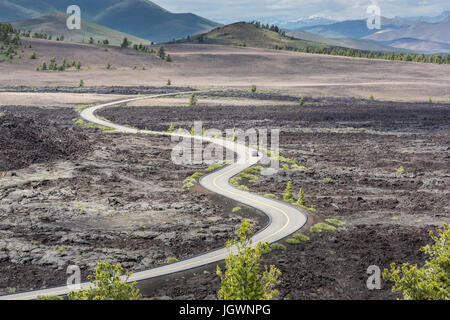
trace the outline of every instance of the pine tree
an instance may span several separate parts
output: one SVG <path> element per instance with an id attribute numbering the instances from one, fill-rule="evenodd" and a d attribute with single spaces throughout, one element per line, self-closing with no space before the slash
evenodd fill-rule
<path id="1" fill-rule="evenodd" d="M 128 48 L 130 45 L 130 43 L 126 37 L 123 39 L 122 45 L 121 43 L 121 48 Z"/>
<path id="2" fill-rule="evenodd" d="M 198 100 L 195 94 L 193 93 L 190 95 L 189 106 L 194 106 L 196 105 Z"/>
<path id="3" fill-rule="evenodd" d="M 291 181 L 290 180 L 287 184 L 285 191 L 284 198 L 283 196 L 284 201 L 292 203 L 293 202 L 294 202 L 293 196 L 292 185 Z"/>
<path id="4" fill-rule="evenodd" d="M 298 197 L 297 204 L 303 207 L 307 206 L 306 205 L 305 196 L 303 191 L 301 187 L 298 194 Z"/>
<path id="5" fill-rule="evenodd" d="M 159 48 L 157 54 L 161 59 L 165 59 L 166 56 L 164 47 L 162 46 L 160 47 Z"/>
<path id="6" fill-rule="evenodd" d="M 449 264 L 450 258 L 450 227 L 445 223 L 443 229 L 439 229 L 436 235 L 430 231 L 430 236 L 435 244 L 423 246 L 420 250 L 429 256 L 425 262 L 424 266 L 420 267 L 407 263 L 397 266 L 394 262 L 390 266 L 390 270 L 385 269 L 382 277 L 386 280 L 394 283 L 392 290 L 394 292 L 401 292 L 405 300 L 450 300 L 450 286 L 449 282 L 450 274 L 450 268 Z"/>
<path id="7" fill-rule="evenodd" d="M 270 269 L 266 266 L 261 274 L 261 252 L 268 249 L 268 243 L 259 243 L 253 248 L 252 241 L 251 225 L 246 219 L 241 222 L 241 227 L 238 232 L 238 236 L 239 240 L 234 239 L 227 242 L 226 248 L 230 249 L 235 246 L 237 249 L 234 254 L 231 250 L 229 255 L 226 259 L 226 265 L 224 273 L 218 265 L 217 270 L 217 274 L 221 279 L 221 287 L 218 293 L 218 300 L 274 300 L 280 293 L 274 288 L 279 282 L 278 278 L 280 277 L 281 273 L 279 269 L 272 265 Z"/>

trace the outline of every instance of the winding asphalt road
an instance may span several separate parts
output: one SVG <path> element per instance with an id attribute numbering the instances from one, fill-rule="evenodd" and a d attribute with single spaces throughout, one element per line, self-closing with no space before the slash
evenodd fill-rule
<path id="1" fill-rule="evenodd" d="M 136 134 L 150 134 L 176 136 L 184 138 L 193 138 L 216 144 L 233 151 L 237 154 L 237 160 L 221 169 L 203 177 L 199 182 L 203 187 L 213 192 L 262 211 L 271 219 L 268 226 L 254 235 L 253 241 L 255 246 L 258 242 L 276 242 L 288 236 L 297 231 L 305 225 L 308 219 L 305 210 L 277 200 L 271 199 L 255 194 L 237 189 L 229 183 L 229 179 L 262 160 L 261 151 L 258 156 L 254 156 L 255 149 L 227 140 L 201 136 L 196 136 L 174 133 L 155 132 L 148 130 L 140 130 L 123 126 L 98 119 L 95 115 L 96 111 L 103 108 L 139 100 L 184 94 L 206 92 L 204 91 L 193 91 L 191 92 L 181 92 L 140 97 L 112 102 L 88 108 L 81 112 L 81 117 L 87 121 L 107 127 L 123 133 Z M 230 252 L 225 248 L 221 248 L 185 260 L 144 271 L 134 273 L 128 281 L 139 281 L 187 270 L 224 260 Z M 0 296 L 0 300 L 25 300 L 34 299 L 40 296 L 49 296 L 65 295 L 71 290 L 66 286 L 52 288 L 4 296 Z M 90 287 L 90 283 L 82 283 L 81 288 L 86 289 Z"/>

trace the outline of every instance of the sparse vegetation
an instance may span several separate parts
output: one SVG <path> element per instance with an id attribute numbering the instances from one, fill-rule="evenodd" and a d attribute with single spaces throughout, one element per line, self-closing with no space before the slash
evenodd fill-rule
<path id="1" fill-rule="evenodd" d="M 191 107 L 196 105 L 198 101 L 198 99 L 194 93 L 192 93 L 189 98 L 189 106 L 191 106 Z"/>
<path id="2" fill-rule="evenodd" d="M 310 238 L 309 237 L 305 235 L 300 233 L 297 233 L 293 235 L 293 238 L 301 242 L 305 242 L 310 241 Z"/>
<path id="3" fill-rule="evenodd" d="M 79 87 L 83 87 L 84 85 L 84 81 L 85 80 L 81 79 L 78 85 Z"/>
<path id="4" fill-rule="evenodd" d="M 124 273 L 124 271 L 120 264 L 114 265 L 104 262 L 99 262 L 96 268 L 96 273 L 95 278 L 89 275 L 89 279 L 92 285 L 90 289 L 70 292 L 68 296 L 68 300 L 140 300 L 142 296 L 136 286 L 136 283 L 128 284 L 128 280 L 132 273 L 128 272 Z M 124 275 L 126 279 L 121 279 L 122 275 Z"/>
<path id="5" fill-rule="evenodd" d="M 162 59 L 164 60 L 166 58 L 166 54 L 164 46 L 160 46 L 157 52 L 157 56 Z"/>
<path id="6" fill-rule="evenodd" d="M 294 203 L 294 201 L 292 189 L 292 185 L 291 181 L 288 181 L 285 191 L 285 193 L 283 199 L 285 201 L 290 203 Z"/>
<path id="7" fill-rule="evenodd" d="M 142 296 L 139 290 L 136 286 L 136 281 L 128 285 L 128 280 L 132 274 L 131 272 L 124 272 L 124 270 L 120 264 L 114 265 L 104 262 L 100 262 L 97 264 L 95 277 L 87 276 L 91 284 L 90 289 L 69 292 L 68 296 L 68 300 L 140 300 Z M 51 296 L 38 296 L 37 300 L 63 300 L 63 297 Z"/>
<path id="8" fill-rule="evenodd" d="M 250 89 L 251 94 L 252 93 L 255 93 L 257 89 L 256 86 L 257 85 L 252 85 Z"/>
<path id="9" fill-rule="evenodd" d="M 274 194 L 268 193 L 263 196 L 265 197 L 275 199 L 279 199 L 277 198 L 279 197 Z"/>
<path id="10" fill-rule="evenodd" d="M 223 164 L 217 163 L 219 164 L 210 165 L 207 169 L 208 172 L 211 172 L 223 167 Z"/>
<path id="11" fill-rule="evenodd" d="M 233 214 L 234 213 L 241 211 L 243 209 L 240 207 L 234 207 L 232 210 Z"/>
<path id="12" fill-rule="evenodd" d="M 298 195 L 298 197 L 297 204 L 303 207 L 307 206 L 306 205 L 305 196 L 302 188 L 300 188 Z"/>
<path id="13" fill-rule="evenodd" d="M 300 106 L 303 106 L 305 104 L 306 100 L 304 95 L 303 94 L 299 101 Z"/>
<path id="14" fill-rule="evenodd" d="M 291 245 L 297 245 L 301 243 L 300 240 L 294 238 L 290 238 L 286 240 L 286 244 L 287 243 Z"/>
<path id="15" fill-rule="evenodd" d="M 325 223 L 318 223 L 316 224 L 310 228 L 310 232 L 315 233 L 321 233 L 324 231 L 336 231 L 336 227 L 329 225 Z"/>
<path id="16" fill-rule="evenodd" d="M 285 245 L 278 243 L 273 243 L 270 247 L 271 250 L 278 250 L 283 251 L 287 249 Z"/>
<path id="17" fill-rule="evenodd" d="M 166 259 L 166 263 L 174 263 L 180 261 L 176 258 L 174 257 L 170 257 Z"/>
<path id="18" fill-rule="evenodd" d="M 404 174 L 406 172 L 403 166 L 400 166 L 397 170 L 396 172 L 399 174 Z"/>
<path id="19" fill-rule="evenodd" d="M 347 224 L 346 223 L 337 219 L 329 218 L 330 219 L 325 219 L 326 223 L 327 221 L 328 223 L 339 227 L 339 226 L 343 226 Z"/>
<path id="20" fill-rule="evenodd" d="M 121 44 L 121 48 L 128 48 L 131 44 L 131 42 L 129 42 L 127 37 L 125 37 L 122 42 Z"/>

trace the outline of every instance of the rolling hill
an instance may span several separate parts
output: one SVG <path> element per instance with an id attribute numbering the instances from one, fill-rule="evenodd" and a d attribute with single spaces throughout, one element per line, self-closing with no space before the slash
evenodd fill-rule
<path id="1" fill-rule="evenodd" d="M 393 40 L 384 42 L 384 43 L 390 46 L 397 48 L 403 48 L 417 52 L 421 52 L 440 53 L 450 52 L 450 44 L 446 43 L 436 42 L 423 40 L 410 38 L 401 38 Z"/>
<path id="2" fill-rule="evenodd" d="M 329 38 L 362 38 L 377 32 L 380 30 L 374 29 L 367 29 L 367 22 L 364 18 L 359 20 L 349 20 L 327 25 L 321 25 L 309 27 L 302 28 L 303 31 L 307 31 L 313 33 Z M 410 26 L 410 25 L 415 23 L 407 20 L 398 20 L 382 17 L 381 19 L 382 29 L 398 29 Z"/>
<path id="3" fill-rule="evenodd" d="M 345 47 L 363 50 L 372 51 L 381 51 L 379 52 L 388 51 L 402 51 L 389 45 L 370 40 L 347 38 L 327 38 L 310 32 L 299 30 L 294 31 L 288 31 L 286 34 L 297 39 L 300 39 L 327 44 L 333 46 Z"/>
<path id="4" fill-rule="evenodd" d="M 191 13 L 172 13 L 148 0 L 77 0 L 77 5 L 81 7 L 82 18 L 102 26 L 145 39 L 156 42 L 161 42 L 168 41 L 203 32 L 211 29 L 219 25 L 219 24 Z M 73 0 L 0 0 L 0 21 L 14 21 L 34 18 L 49 14 L 56 11 L 65 12 L 68 6 L 73 4 Z"/>
<path id="5" fill-rule="evenodd" d="M 25 31 L 31 31 L 31 33 L 43 33 L 54 36 L 53 38 L 63 35 L 65 39 L 74 42 L 87 42 L 91 36 L 95 41 L 107 39 L 111 45 L 120 45 L 126 36 L 130 42 L 137 44 L 148 44 L 149 41 L 97 25 L 82 19 L 82 30 L 68 30 L 66 27 L 66 23 L 67 15 L 61 12 L 57 12 L 41 17 L 11 23 L 16 28 Z"/>
<path id="6" fill-rule="evenodd" d="M 253 24 L 242 22 L 236 23 L 217 28 L 203 34 L 194 36 L 187 39 L 176 41 L 178 43 L 193 43 L 216 44 L 224 45 L 245 46 L 272 49 L 276 47 L 282 47 L 296 49 L 303 49 L 307 47 L 312 48 L 321 48 L 328 47 L 327 44 L 304 40 L 294 39 L 287 36 L 283 36 L 276 32 L 265 29 L 258 28 Z"/>

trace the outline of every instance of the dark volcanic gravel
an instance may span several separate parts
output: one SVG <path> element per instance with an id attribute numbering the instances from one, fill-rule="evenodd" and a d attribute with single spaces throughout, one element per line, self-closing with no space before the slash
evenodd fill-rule
<path id="1" fill-rule="evenodd" d="M 37 118 L 33 118 L 26 116 L 15 116 L 8 113 L 0 114 L 0 171 L 5 171 L 14 170 L 26 167 L 34 163 L 48 162 L 63 159 L 72 159 L 78 155 L 85 153 L 90 149 L 86 136 L 78 128 L 62 128 L 49 121 Z"/>

